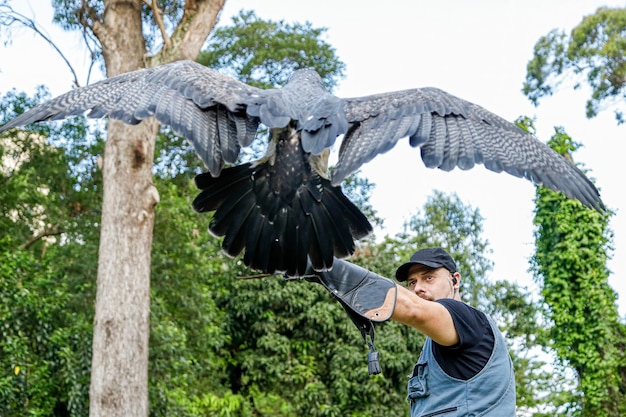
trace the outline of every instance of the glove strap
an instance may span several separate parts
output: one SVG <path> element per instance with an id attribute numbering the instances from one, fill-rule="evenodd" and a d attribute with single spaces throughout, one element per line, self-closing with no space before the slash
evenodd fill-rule
<path id="1" fill-rule="evenodd" d="M 360 332 L 365 342 L 370 350 L 367 355 L 368 361 L 368 375 L 376 375 L 382 372 L 379 360 L 379 352 L 376 351 L 374 343 L 375 333 L 374 323 L 370 320 L 356 312 L 340 299 L 341 298 L 336 297 L 352 321 Z"/>

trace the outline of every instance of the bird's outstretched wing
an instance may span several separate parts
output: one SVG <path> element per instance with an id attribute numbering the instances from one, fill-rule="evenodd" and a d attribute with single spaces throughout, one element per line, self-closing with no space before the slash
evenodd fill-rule
<path id="1" fill-rule="evenodd" d="M 178 61 L 172 63 L 118 75 L 88 86 L 75 89 L 33 108 L 12 120 L 0 128 L 0 133 L 11 128 L 41 121 L 58 120 L 88 112 L 87 117 L 97 118 L 107 116 L 131 124 L 136 124 L 147 117 L 154 116 L 159 122 L 171 126 L 174 132 L 190 141 L 212 175 L 218 176 L 224 163 L 234 163 L 242 146 L 248 146 L 255 137 L 260 119 L 246 114 L 247 104 L 253 104 L 263 112 L 267 106 L 263 106 L 272 90 L 257 89 L 192 61 Z"/>
<path id="2" fill-rule="evenodd" d="M 504 171 L 517 177 L 522 177 L 560 192 L 600 211 L 604 210 L 598 191 L 592 183 L 576 166 L 534 137 L 511 123 L 479 106 L 435 88 L 421 88 L 355 98 L 344 99 L 343 109 L 350 126 L 341 144 L 338 162 L 333 171 L 332 182 L 338 185 L 351 173 L 376 156 L 389 150 L 403 137 L 409 137 L 410 146 L 420 147 L 422 160 L 427 167 L 449 171 L 457 167 L 463 170 L 471 169 L 476 164 L 483 164 L 487 169 L 497 172 Z"/>
<path id="3" fill-rule="evenodd" d="M 563 157 L 513 124 L 476 105 L 434 88 L 417 89 L 346 99 L 335 97 L 325 90 L 318 74 L 311 70 L 296 71 L 285 88 L 264 90 L 252 87 L 191 61 L 181 61 L 124 74 L 69 92 L 30 110 L 0 128 L 0 133 L 10 128 L 41 121 L 56 120 L 86 112 L 89 117 L 110 117 L 133 125 L 152 115 L 191 142 L 211 173 L 199 175 L 195 182 L 203 190 L 193 203 L 197 211 L 216 211 L 210 230 L 218 236 L 224 236 L 223 248 L 234 257 L 245 249 L 244 263 L 268 273 L 280 270 L 295 274 L 303 274 L 308 256 L 317 269 L 331 268 L 333 257 L 344 257 L 354 252 L 354 241 L 370 232 L 371 226 L 365 217 L 343 194 L 337 185 L 363 164 L 393 147 L 404 136 L 413 147 L 420 147 L 423 161 L 427 167 L 451 170 L 457 167 L 466 170 L 479 163 L 496 172 L 505 172 L 547 186 L 600 211 L 604 209 L 597 190 L 583 173 Z M 271 130 L 267 155 L 252 164 L 222 169 L 225 163 L 235 163 L 241 147 L 250 145 L 261 122 Z M 338 161 L 332 173 L 332 185 L 326 178 L 327 149 L 343 134 Z"/>

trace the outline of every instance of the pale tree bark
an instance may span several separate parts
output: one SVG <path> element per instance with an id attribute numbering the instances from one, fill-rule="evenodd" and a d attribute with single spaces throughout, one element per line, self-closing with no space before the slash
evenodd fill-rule
<path id="1" fill-rule="evenodd" d="M 110 121 L 104 155 L 103 172 L 104 187 L 95 312 L 90 396 L 90 417 L 147 417 L 149 412 L 148 399 L 148 346 L 149 336 L 151 247 L 155 213 L 154 208 L 160 199 L 152 181 L 152 168 L 155 141 L 158 125 L 154 119 L 149 119 L 136 126 L 129 126 L 116 121 Z M 93 23 L 89 28 L 100 41 L 108 77 L 141 68 L 148 62 L 153 65 L 180 59 L 195 59 L 214 25 L 225 0 L 187 0 L 183 18 L 157 58 L 147 60 L 142 28 L 140 0 L 106 0 L 104 16 L 89 15 Z"/>
<path id="2" fill-rule="evenodd" d="M 110 121 L 104 155 L 103 172 L 104 185 L 92 354 L 92 366 L 90 392 L 90 416 L 148 416 L 148 358 L 151 243 L 154 220 L 154 207 L 158 201 L 158 194 L 152 183 L 151 172 L 156 125 L 154 121 L 143 122 L 141 126 L 126 126 L 117 121 Z M 145 48 L 141 27 L 141 4 L 133 1 L 108 1 L 102 23 L 93 29 L 101 43 L 108 76 L 142 68 Z"/>
<path id="3" fill-rule="evenodd" d="M 153 185 L 150 173 L 154 142 L 149 133 L 156 133 L 156 123 L 150 121 L 140 128 L 122 125 L 120 121 L 111 121 L 105 151 L 103 170 L 104 187 L 94 328 L 90 398 L 90 416 L 148 416 L 148 358 L 150 287 L 150 256 L 154 218 L 154 207 L 158 201 L 158 193 Z"/>

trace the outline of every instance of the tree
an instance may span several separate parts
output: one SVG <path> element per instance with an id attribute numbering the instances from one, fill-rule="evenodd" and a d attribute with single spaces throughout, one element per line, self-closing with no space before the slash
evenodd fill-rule
<path id="1" fill-rule="evenodd" d="M 152 118 L 132 127 L 111 119 L 108 124 L 103 167 L 103 185 L 102 214 L 95 312 L 90 397 L 90 415 L 125 415 L 148 416 L 148 359 L 151 249 L 155 205 L 160 201 L 152 180 L 154 143 L 158 126 Z M 173 6 L 182 14 L 170 37 L 164 32 L 163 48 L 146 61 L 145 57 L 150 56 L 143 33 L 148 16 L 161 23 L 161 12 L 153 2 L 154 11 L 144 3 L 128 0 L 76 2 L 59 0 L 54 3 L 56 11 L 55 18 L 69 28 L 80 28 L 90 33 L 99 44 L 107 77 L 177 59 L 195 59 L 214 25 L 224 0 L 202 0 L 186 3 L 185 7 Z"/>
<path id="2" fill-rule="evenodd" d="M 623 123 L 622 102 L 626 93 L 626 62 L 624 58 L 626 50 L 626 8 L 608 8 L 604 7 L 598 9 L 594 14 L 584 17 L 581 23 L 574 28 L 568 36 L 564 31 L 553 30 L 539 39 L 535 45 L 533 57 L 527 66 L 526 80 L 523 87 L 524 93 L 536 106 L 540 98 L 552 95 L 562 82 L 571 78 L 572 73 L 575 80 L 574 88 L 581 87 L 583 75 L 592 90 L 591 96 L 586 104 L 587 117 L 592 118 L 607 105 L 616 106 L 615 115 L 618 123 Z"/>
<path id="3" fill-rule="evenodd" d="M 261 20 L 251 11 L 242 11 L 233 18 L 232 25 L 221 27 L 216 29 L 198 58 L 198 62 L 218 70 L 222 70 L 248 84 L 261 88 L 269 88 L 285 85 L 294 70 L 305 65 L 315 67 L 317 72 L 323 77 L 327 88 L 332 89 L 336 87 L 338 79 L 343 75 L 345 65 L 336 59 L 331 45 L 324 42 L 312 42 L 312 40 L 321 39 L 325 32 L 325 28 L 313 28 L 310 22 L 289 24 L 283 21 L 278 22 Z"/>
<path id="4" fill-rule="evenodd" d="M 546 314 L 552 325 L 549 330 L 552 346 L 560 359 L 574 368 L 579 380 L 581 416 L 622 416 L 626 409 L 626 392 L 624 388 L 626 379 L 626 358 L 624 347 L 625 326 L 619 319 L 616 303 L 616 295 L 608 282 L 609 271 L 606 266 L 610 245 L 611 233 L 607 226 L 610 214 L 604 215 L 590 210 L 541 186 L 537 191 L 535 217 L 536 233 L 536 250 L 532 262 L 532 270 L 541 287 L 541 291 L 546 307 Z M 561 154 L 569 156 L 579 146 L 560 127 L 548 144 Z"/>
<path id="5" fill-rule="evenodd" d="M 96 304 L 94 326 L 90 410 L 91 415 L 148 415 L 148 357 L 150 270 L 155 209 L 159 196 L 153 183 L 152 172 L 157 124 L 152 118 L 136 126 L 129 126 L 116 121 L 109 121 L 103 161 L 103 192 Z M 214 26 L 225 0 L 200 0 L 184 2 L 149 3 L 130 0 L 81 1 L 75 0 L 54 0 L 55 20 L 68 29 L 78 29 L 83 31 L 87 43 L 97 57 L 101 57 L 108 76 L 181 59 L 195 59 Z M 315 35 L 307 39 L 315 45 Z"/>

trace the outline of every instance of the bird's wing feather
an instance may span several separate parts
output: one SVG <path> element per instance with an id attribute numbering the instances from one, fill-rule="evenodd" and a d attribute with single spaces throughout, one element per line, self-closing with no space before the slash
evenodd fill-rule
<path id="1" fill-rule="evenodd" d="M 97 118 L 107 116 L 131 124 L 136 124 L 147 117 L 155 116 L 159 122 L 171 126 L 173 131 L 189 140 L 200 157 L 213 175 L 218 175 L 224 162 L 235 163 L 240 147 L 249 145 L 256 135 L 259 119 L 246 113 L 247 104 L 265 99 L 266 91 L 251 86 L 192 61 L 178 61 L 160 66 L 131 72 L 112 77 L 85 87 L 75 89 L 25 112 L 0 128 L 0 133 L 8 129 L 41 121 L 58 120 L 88 112 L 87 117 Z"/>
<path id="2" fill-rule="evenodd" d="M 342 100 L 328 93 L 322 96 L 313 106 L 308 116 L 304 120 L 300 120 L 302 146 L 304 151 L 317 155 L 321 154 L 324 149 L 332 147 L 337 137 L 342 134 L 345 134 L 348 128 L 348 123 L 342 110 L 343 104 Z"/>
<path id="3" fill-rule="evenodd" d="M 350 125 L 341 145 L 338 162 L 332 172 L 332 181 L 334 185 L 341 183 L 346 177 L 379 154 L 388 151 L 403 137 L 409 137 L 410 146 L 420 147 L 422 160 L 427 167 L 449 171 L 457 167 L 464 170 L 470 169 L 476 164 L 484 164 L 486 168 L 496 172 L 504 171 L 512 175 L 525 178 L 537 184 L 549 187 L 594 208 L 603 209 L 598 191 L 588 178 L 573 164 L 540 141 L 513 124 L 479 106 L 435 88 L 422 88 L 349 99 L 344 99 L 343 110 Z"/>

